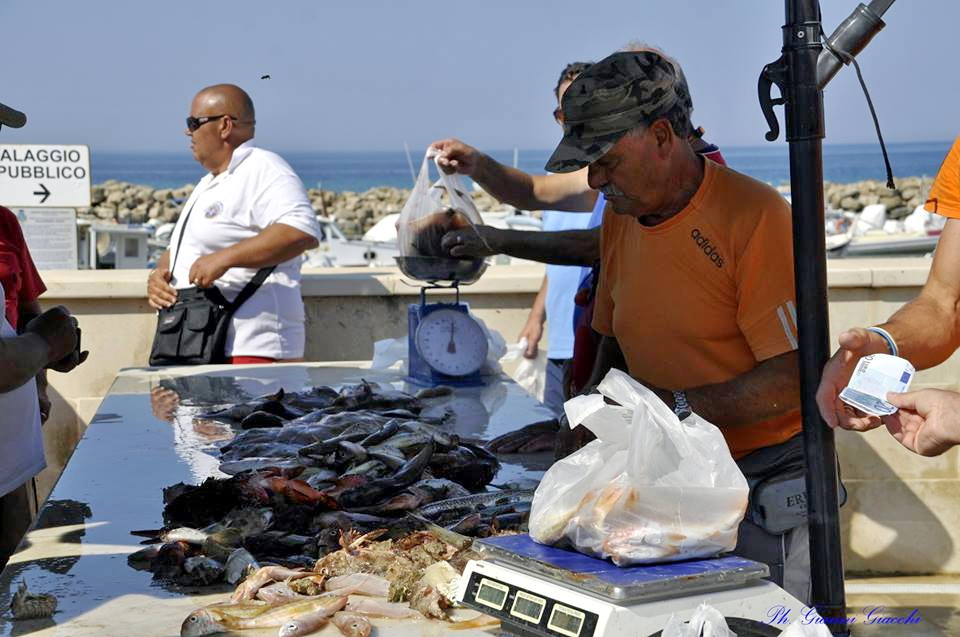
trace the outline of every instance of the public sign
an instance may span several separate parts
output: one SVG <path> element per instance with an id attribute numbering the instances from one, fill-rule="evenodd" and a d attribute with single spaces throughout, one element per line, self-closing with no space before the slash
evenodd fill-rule
<path id="1" fill-rule="evenodd" d="M 90 206 L 90 172 L 89 149 L 84 145 L 58 145 L 0 144 L 0 204 L 9 207 L 30 207 L 73 208 Z"/>
<path id="2" fill-rule="evenodd" d="M 11 208 L 18 219 L 33 260 L 39 270 L 54 269 L 78 269 L 78 249 L 76 211 L 71 208 Z"/>

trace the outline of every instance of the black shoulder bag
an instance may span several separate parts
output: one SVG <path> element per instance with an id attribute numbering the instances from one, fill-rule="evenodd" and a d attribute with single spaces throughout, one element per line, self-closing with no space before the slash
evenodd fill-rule
<path id="1" fill-rule="evenodd" d="M 229 302 L 215 285 L 209 288 L 196 287 L 178 290 L 177 300 L 173 306 L 159 311 L 156 331 L 149 361 L 151 366 L 188 365 L 222 363 L 226 362 L 225 343 L 232 315 L 247 300 L 251 297 L 276 266 L 270 266 L 258 270 L 252 280 L 246 284 L 233 302 Z M 170 270 L 173 271 L 193 205 L 190 206 L 177 242 L 177 252 Z"/>

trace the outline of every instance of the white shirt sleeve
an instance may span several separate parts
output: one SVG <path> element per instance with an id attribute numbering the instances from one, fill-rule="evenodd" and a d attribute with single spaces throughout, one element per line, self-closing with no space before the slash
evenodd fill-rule
<path id="1" fill-rule="evenodd" d="M 315 237 L 319 240 L 320 230 L 315 213 L 300 179 L 294 174 L 281 173 L 260 193 L 253 208 L 253 222 L 258 227 L 265 228 L 275 223 L 283 223 Z"/>

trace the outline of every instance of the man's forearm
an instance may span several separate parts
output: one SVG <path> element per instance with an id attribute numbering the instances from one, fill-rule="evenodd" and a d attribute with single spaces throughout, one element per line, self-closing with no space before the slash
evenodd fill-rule
<path id="1" fill-rule="evenodd" d="M 486 191 L 500 201 L 524 210 L 559 210 L 575 212 L 590 212 L 597 197 L 596 191 L 590 190 L 583 175 L 553 175 L 535 176 L 502 164 L 487 155 L 482 155 L 478 165 L 478 171 L 473 177 Z"/>
<path id="2" fill-rule="evenodd" d="M 21 386 L 35 377 L 49 362 L 50 349 L 46 341 L 38 335 L 33 333 L 28 333 L 15 337 L 0 339 L 0 392 L 6 392 Z"/>
<path id="3" fill-rule="evenodd" d="M 547 232 L 493 229 L 489 230 L 491 236 L 490 247 L 496 252 L 519 258 L 555 265 L 591 266 L 600 258 L 600 228 L 583 230 L 570 230 Z"/>
<path id="4" fill-rule="evenodd" d="M 718 427 L 733 427 L 753 424 L 783 415 L 800 407 L 800 389 L 797 351 L 792 351 L 764 361 L 751 370 L 725 382 L 685 390 L 691 409 L 699 415 Z M 672 393 L 658 388 L 655 392 L 670 406 L 674 405 Z"/>
<path id="5" fill-rule="evenodd" d="M 889 332 L 897 344 L 900 356 L 909 360 L 918 370 L 933 367 L 945 361 L 960 345 L 960 335 L 957 328 L 958 314 L 953 303 L 946 299 L 936 298 L 924 292 L 918 297 L 899 310 L 880 326 Z M 888 353 L 886 343 L 877 339 L 879 353 Z"/>
<path id="6" fill-rule="evenodd" d="M 316 238 L 293 227 L 280 223 L 275 223 L 262 231 L 256 236 L 246 239 L 220 251 L 220 255 L 226 259 L 230 267 L 261 268 L 279 264 L 301 255 L 305 251 L 318 245 Z"/>
<path id="7" fill-rule="evenodd" d="M 546 298 L 548 283 L 548 278 L 544 276 L 539 290 L 535 298 L 528 316 L 527 323 L 535 323 L 539 325 L 545 321 L 546 317 Z"/>
<path id="8" fill-rule="evenodd" d="M 882 326 L 892 335 L 897 344 L 901 356 L 910 360 L 917 369 L 925 369 L 936 365 L 945 360 L 960 346 L 960 334 L 958 330 L 960 319 L 960 220 L 949 218 L 942 232 L 927 280 L 919 296 L 899 310 Z M 871 348 L 881 352 L 887 352 L 885 342 L 878 336 L 871 339 Z"/>

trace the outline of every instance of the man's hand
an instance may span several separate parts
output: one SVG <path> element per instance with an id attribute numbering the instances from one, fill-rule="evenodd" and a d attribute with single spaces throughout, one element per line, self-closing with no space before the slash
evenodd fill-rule
<path id="1" fill-rule="evenodd" d="M 219 251 L 199 258 L 194 262 L 190 269 L 189 276 L 190 283 L 200 288 L 208 288 L 213 286 L 214 282 L 220 278 L 231 266 L 223 256 L 223 251 Z"/>
<path id="2" fill-rule="evenodd" d="M 433 142 L 430 147 L 437 149 L 440 153 L 437 159 L 437 164 L 447 173 L 458 173 L 474 177 L 479 169 L 482 155 L 478 150 L 456 139 L 449 138 Z"/>
<path id="3" fill-rule="evenodd" d="M 481 258 L 500 253 L 496 240 L 498 229 L 483 225 L 479 225 L 447 232 L 441 239 L 441 249 L 452 257 L 461 258 Z"/>
<path id="4" fill-rule="evenodd" d="M 839 399 L 840 392 L 848 385 L 854 369 L 859 360 L 866 355 L 887 352 L 887 344 L 880 335 L 861 328 L 854 328 L 841 334 L 839 338 L 840 348 L 826 363 L 816 397 L 819 410 L 822 417 L 831 428 L 839 427 L 857 431 L 866 431 L 881 425 L 880 418 L 868 415 L 848 405 Z"/>
<path id="5" fill-rule="evenodd" d="M 26 326 L 23 332 L 35 334 L 43 339 L 48 347 L 48 364 L 62 360 L 74 353 L 77 347 L 78 329 L 78 322 L 64 306 L 56 306 L 33 319 Z"/>
<path id="6" fill-rule="evenodd" d="M 518 340 L 526 338 L 527 346 L 523 353 L 524 358 L 535 359 L 538 354 L 538 344 L 542 337 L 543 331 L 542 321 L 537 320 L 534 316 L 533 320 L 528 320 L 524 328 L 519 335 Z"/>
<path id="7" fill-rule="evenodd" d="M 960 442 L 960 393 L 934 389 L 926 389 L 907 393 L 891 393 L 887 395 L 887 401 L 899 408 L 898 412 L 883 419 L 888 430 L 903 446 L 917 454 L 925 456 L 938 456 Z"/>
<path id="8" fill-rule="evenodd" d="M 565 413 L 560 419 L 559 424 L 559 429 L 556 436 L 554 447 L 554 455 L 556 460 L 562 459 L 581 448 L 590 442 L 596 439 L 596 436 L 588 429 L 581 424 L 571 429 Z"/>
<path id="9" fill-rule="evenodd" d="M 173 273 L 165 266 L 160 266 L 149 273 L 147 284 L 147 294 L 148 304 L 153 308 L 157 310 L 168 308 L 176 302 L 177 294 L 177 290 L 169 284 Z"/>

